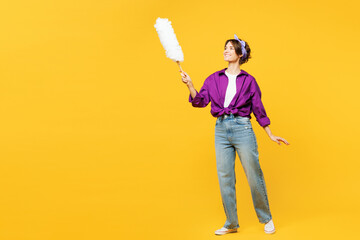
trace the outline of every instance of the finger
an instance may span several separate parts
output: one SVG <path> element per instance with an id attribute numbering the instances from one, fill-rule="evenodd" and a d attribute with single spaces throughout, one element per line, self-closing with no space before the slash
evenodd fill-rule
<path id="1" fill-rule="evenodd" d="M 279 144 L 281 143 L 275 138 L 275 139 L 272 140 Z"/>
<path id="2" fill-rule="evenodd" d="M 289 144 L 285 139 L 281 138 L 280 137 L 280 141 L 284 142 L 285 144 L 289 145 Z"/>

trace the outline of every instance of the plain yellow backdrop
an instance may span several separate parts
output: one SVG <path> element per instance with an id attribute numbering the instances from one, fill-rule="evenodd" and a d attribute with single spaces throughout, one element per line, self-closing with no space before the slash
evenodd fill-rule
<path id="1" fill-rule="evenodd" d="M 289 140 L 290 146 L 278 145 L 271 141 L 252 115 L 252 121 L 259 146 L 260 160 L 268 190 L 270 206 L 277 233 L 266 237 L 253 209 L 250 191 L 238 157 L 236 163 L 239 232 L 225 237 L 233 239 L 327 239 L 343 237 L 353 239 L 358 235 L 359 197 L 359 159 L 358 155 L 359 117 L 359 58 L 360 50 L 359 1 L 308 0 L 298 1 L 143 1 L 131 0 L 77 1 L 13 0 L 0 3 L 0 188 L 0 238 L 5 240 L 114 239 L 213 239 L 215 230 L 223 226 L 225 220 L 216 171 L 214 141 L 215 120 L 210 113 L 210 105 L 204 109 L 193 108 L 188 101 L 189 91 L 182 82 L 176 63 L 167 58 L 154 26 L 157 17 L 168 18 L 171 22 L 184 53 L 183 69 L 189 74 L 198 91 L 207 76 L 228 66 L 222 56 L 225 41 L 236 34 L 250 44 L 253 58 L 241 67 L 255 77 L 261 89 L 263 103 L 270 119 L 272 133 Z"/>

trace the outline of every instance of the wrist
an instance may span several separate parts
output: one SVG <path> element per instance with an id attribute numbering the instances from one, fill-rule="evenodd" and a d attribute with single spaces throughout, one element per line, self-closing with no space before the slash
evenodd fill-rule
<path id="1" fill-rule="evenodd" d="M 192 81 L 188 81 L 187 85 L 189 89 L 194 88 Z"/>

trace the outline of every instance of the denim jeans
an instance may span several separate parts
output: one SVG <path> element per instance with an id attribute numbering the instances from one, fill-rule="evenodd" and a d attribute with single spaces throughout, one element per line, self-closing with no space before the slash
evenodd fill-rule
<path id="1" fill-rule="evenodd" d="M 231 114 L 222 116 L 216 119 L 215 135 L 216 164 L 223 206 L 227 218 L 224 227 L 230 229 L 239 228 L 237 212 L 235 184 L 236 183 L 235 168 L 235 161 L 236 155 L 235 151 L 237 152 L 244 170 L 251 192 L 254 207 L 260 223 L 266 223 L 272 219 L 270 211 L 265 183 L 263 173 L 260 166 L 259 161 L 258 147 L 255 135 L 249 118 L 238 116 Z"/>

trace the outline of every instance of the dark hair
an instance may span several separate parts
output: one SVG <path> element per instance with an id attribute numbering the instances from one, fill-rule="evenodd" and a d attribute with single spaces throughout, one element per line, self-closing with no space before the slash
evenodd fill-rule
<path id="1" fill-rule="evenodd" d="M 238 40 L 234 39 L 228 39 L 225 43 L 224 49 L 229 41 L 230 41 L 234 47 L 237 55 L 241 55 L 243 54 L 241 50 L 241 44 Z M 247 42 L 245 40 L 245 47 L 247 54 L 246 58 L 241 57 L 239 60 L 239 64 L 241 65 L 247 62 L 251 57 L 251 50 Z M 240 40 L 242 40 L 241 38 Z"/>

